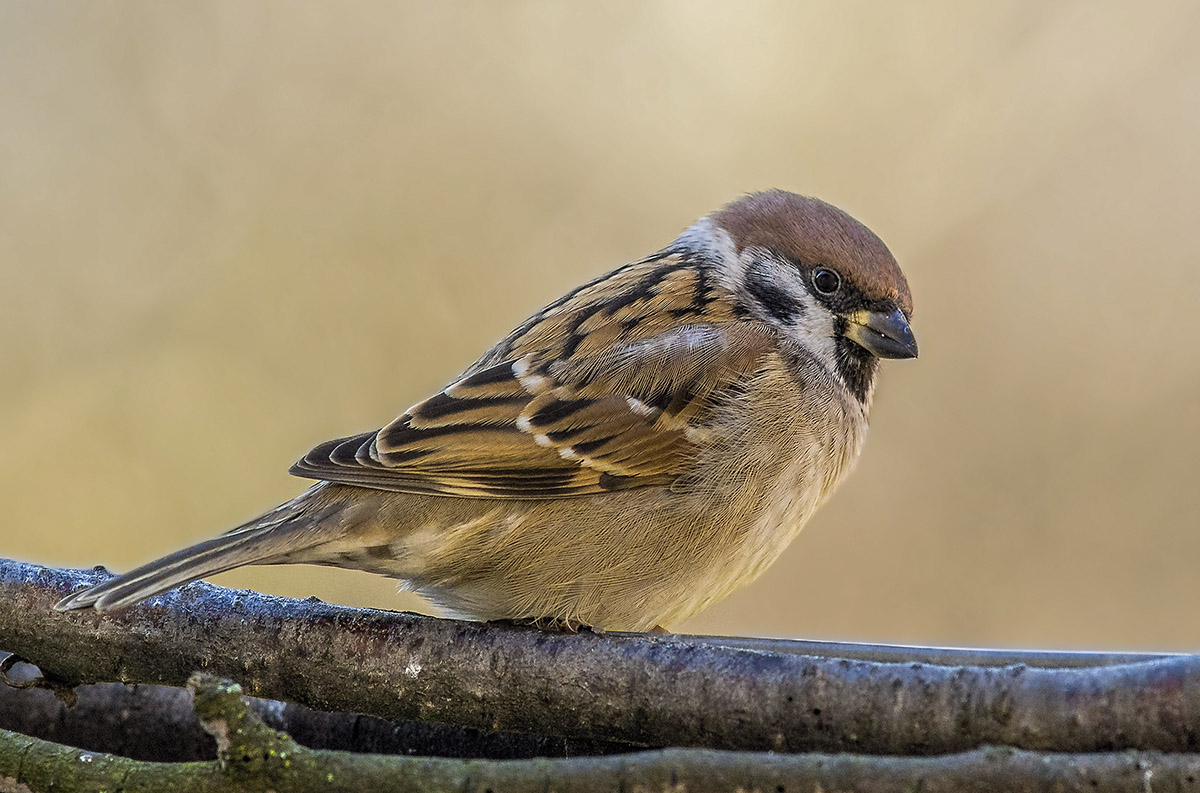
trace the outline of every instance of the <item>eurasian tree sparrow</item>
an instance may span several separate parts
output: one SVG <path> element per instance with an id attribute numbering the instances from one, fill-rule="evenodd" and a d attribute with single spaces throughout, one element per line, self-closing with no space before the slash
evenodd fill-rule
<path id="1" fill-rule="evenodd" d="M 361 569 L 396 578 L 456 616 L 643 631 L 687 618 L 753 580 L 773 562 L 850 470 L 863 445 L 879 358 L 914 358 L 918 351 L 909 324 L 913 304 L 905 278 L 883 241 L 847 214 L 814 198 L 772 191 L 749 195 L 698 221 L 663 250 L 582 285 L 529 318 L 450 384 L 380 430 L 320 444 L 292 467 L 291 473 L 320 481 L 301 495 L 234 530 L 67 597 L 56 608 L 114 610 L 201 577 L 249 564 L 309 563 Z"/>

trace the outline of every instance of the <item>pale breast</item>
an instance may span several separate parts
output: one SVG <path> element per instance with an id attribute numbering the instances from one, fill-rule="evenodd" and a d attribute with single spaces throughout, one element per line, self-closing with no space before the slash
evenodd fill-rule
<path id="1" fill-rule="evenodd" d="M 849 474 L 866 438 L 867 418 L 862 406 L 816 364 L 797 371 L 783 367 L 766 373 L 756 385 L 758 395 L 746 402 L 755 406 L 728 420 L 740 429 L 729 436 L 736 449 L 714 448 L 712 468 L 720 472 L 721 464 L 715 459 L 738 460 L 737 469 L 711 475 L 713 480 L 725 479 L 723 518 L 732 529 L 710 569 L 681 594 L 669 620 L 676 621 L 696 613 L 759 577 L 786 549 L 821 504 Z"/>
<path id="2" fill-rule="evenodd" d="M 413 588 L 452 611 L 482 619 L 546 617 L 613 629 L 645 630 L 657 625 L 672 626 L 756 578 L 778 557 L 849 470 L 862 442 L 867 420 L 821 368 L 795 370 L 778 362 L 754 378 L 744 393 L 724 406 L 712 420 L 708 443 L 685 476 L 669 488 L 644 488 L 574 499 L 523 501 L 493 501 L 380 492 L 374 521 L 360 523 L 359 530 L 376 536 L 358 540 L 369 547 L 356 565 L 403 579 Z"/>

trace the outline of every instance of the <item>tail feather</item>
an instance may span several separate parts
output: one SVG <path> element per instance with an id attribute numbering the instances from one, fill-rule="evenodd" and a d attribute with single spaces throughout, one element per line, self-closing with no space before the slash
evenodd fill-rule
<path id="1" fill-rule="evenodd" d="M 175 552 L 99 584 L 72 594 L 59 601 L 54 607 L 58 612 L 91 607 L 102 612 L 124 608 L 144 599 L 195 580 L 245 565 L 269 563 L 275 559 L 313 546 L 318 539 L 314 535 L 312 522 L 306 515 L 307 510 L 288 509 L 298 502 L 292 502 L 223 535 Z"/>

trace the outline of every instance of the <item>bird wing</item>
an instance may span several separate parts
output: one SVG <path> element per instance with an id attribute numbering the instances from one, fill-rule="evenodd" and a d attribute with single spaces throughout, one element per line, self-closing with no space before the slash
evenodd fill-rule
<path id="1" fill-rule="evenodd" d="M 684 310 L 696 309 L 696 318 L 715 315 L 677 289 L 678 313 L 672 317 L 670 300 L 643 306 L 643 321 L 626 298 L 618 309 L 603 301 L 561 302 L 534 318 L 447 388 L 415 406 L 381 430 L 319 444 L 290 470 L 295 475 L 384 490 L 466 497 L 534 499 L 584 495 L 638 487 L 669 485 L 679 476 L 708 430 L 705 421 L 712 406 L 758 369 L 774 344 L 768 330 L 745 320 L 719 323 L 689 322 Z M 562 349 L 564 334 L 544 325 L 563 322 L 571 328 L 571 350 Z M 643 297 L 650 301 L 671 291 L 651 288 Z M 672 320 L 665 329 L 655 324 L 664 313 Z"/>

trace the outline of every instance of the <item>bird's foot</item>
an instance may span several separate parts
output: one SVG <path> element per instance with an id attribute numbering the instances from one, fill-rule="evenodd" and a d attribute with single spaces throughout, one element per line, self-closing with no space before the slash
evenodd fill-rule
<path id="1" fill-rule="evenodd" d="M 586 625 L 574 619 L 538 618 L 523 618 L 519 619 L 511 619 L 493 620 L 489 622 L 500 624 L 506 624 L 521 627 L 532 627 L 546 632 L 561 633 L 570 633 L 589 632 L 600 635 L 604 633 L 604 629 Z"/>

